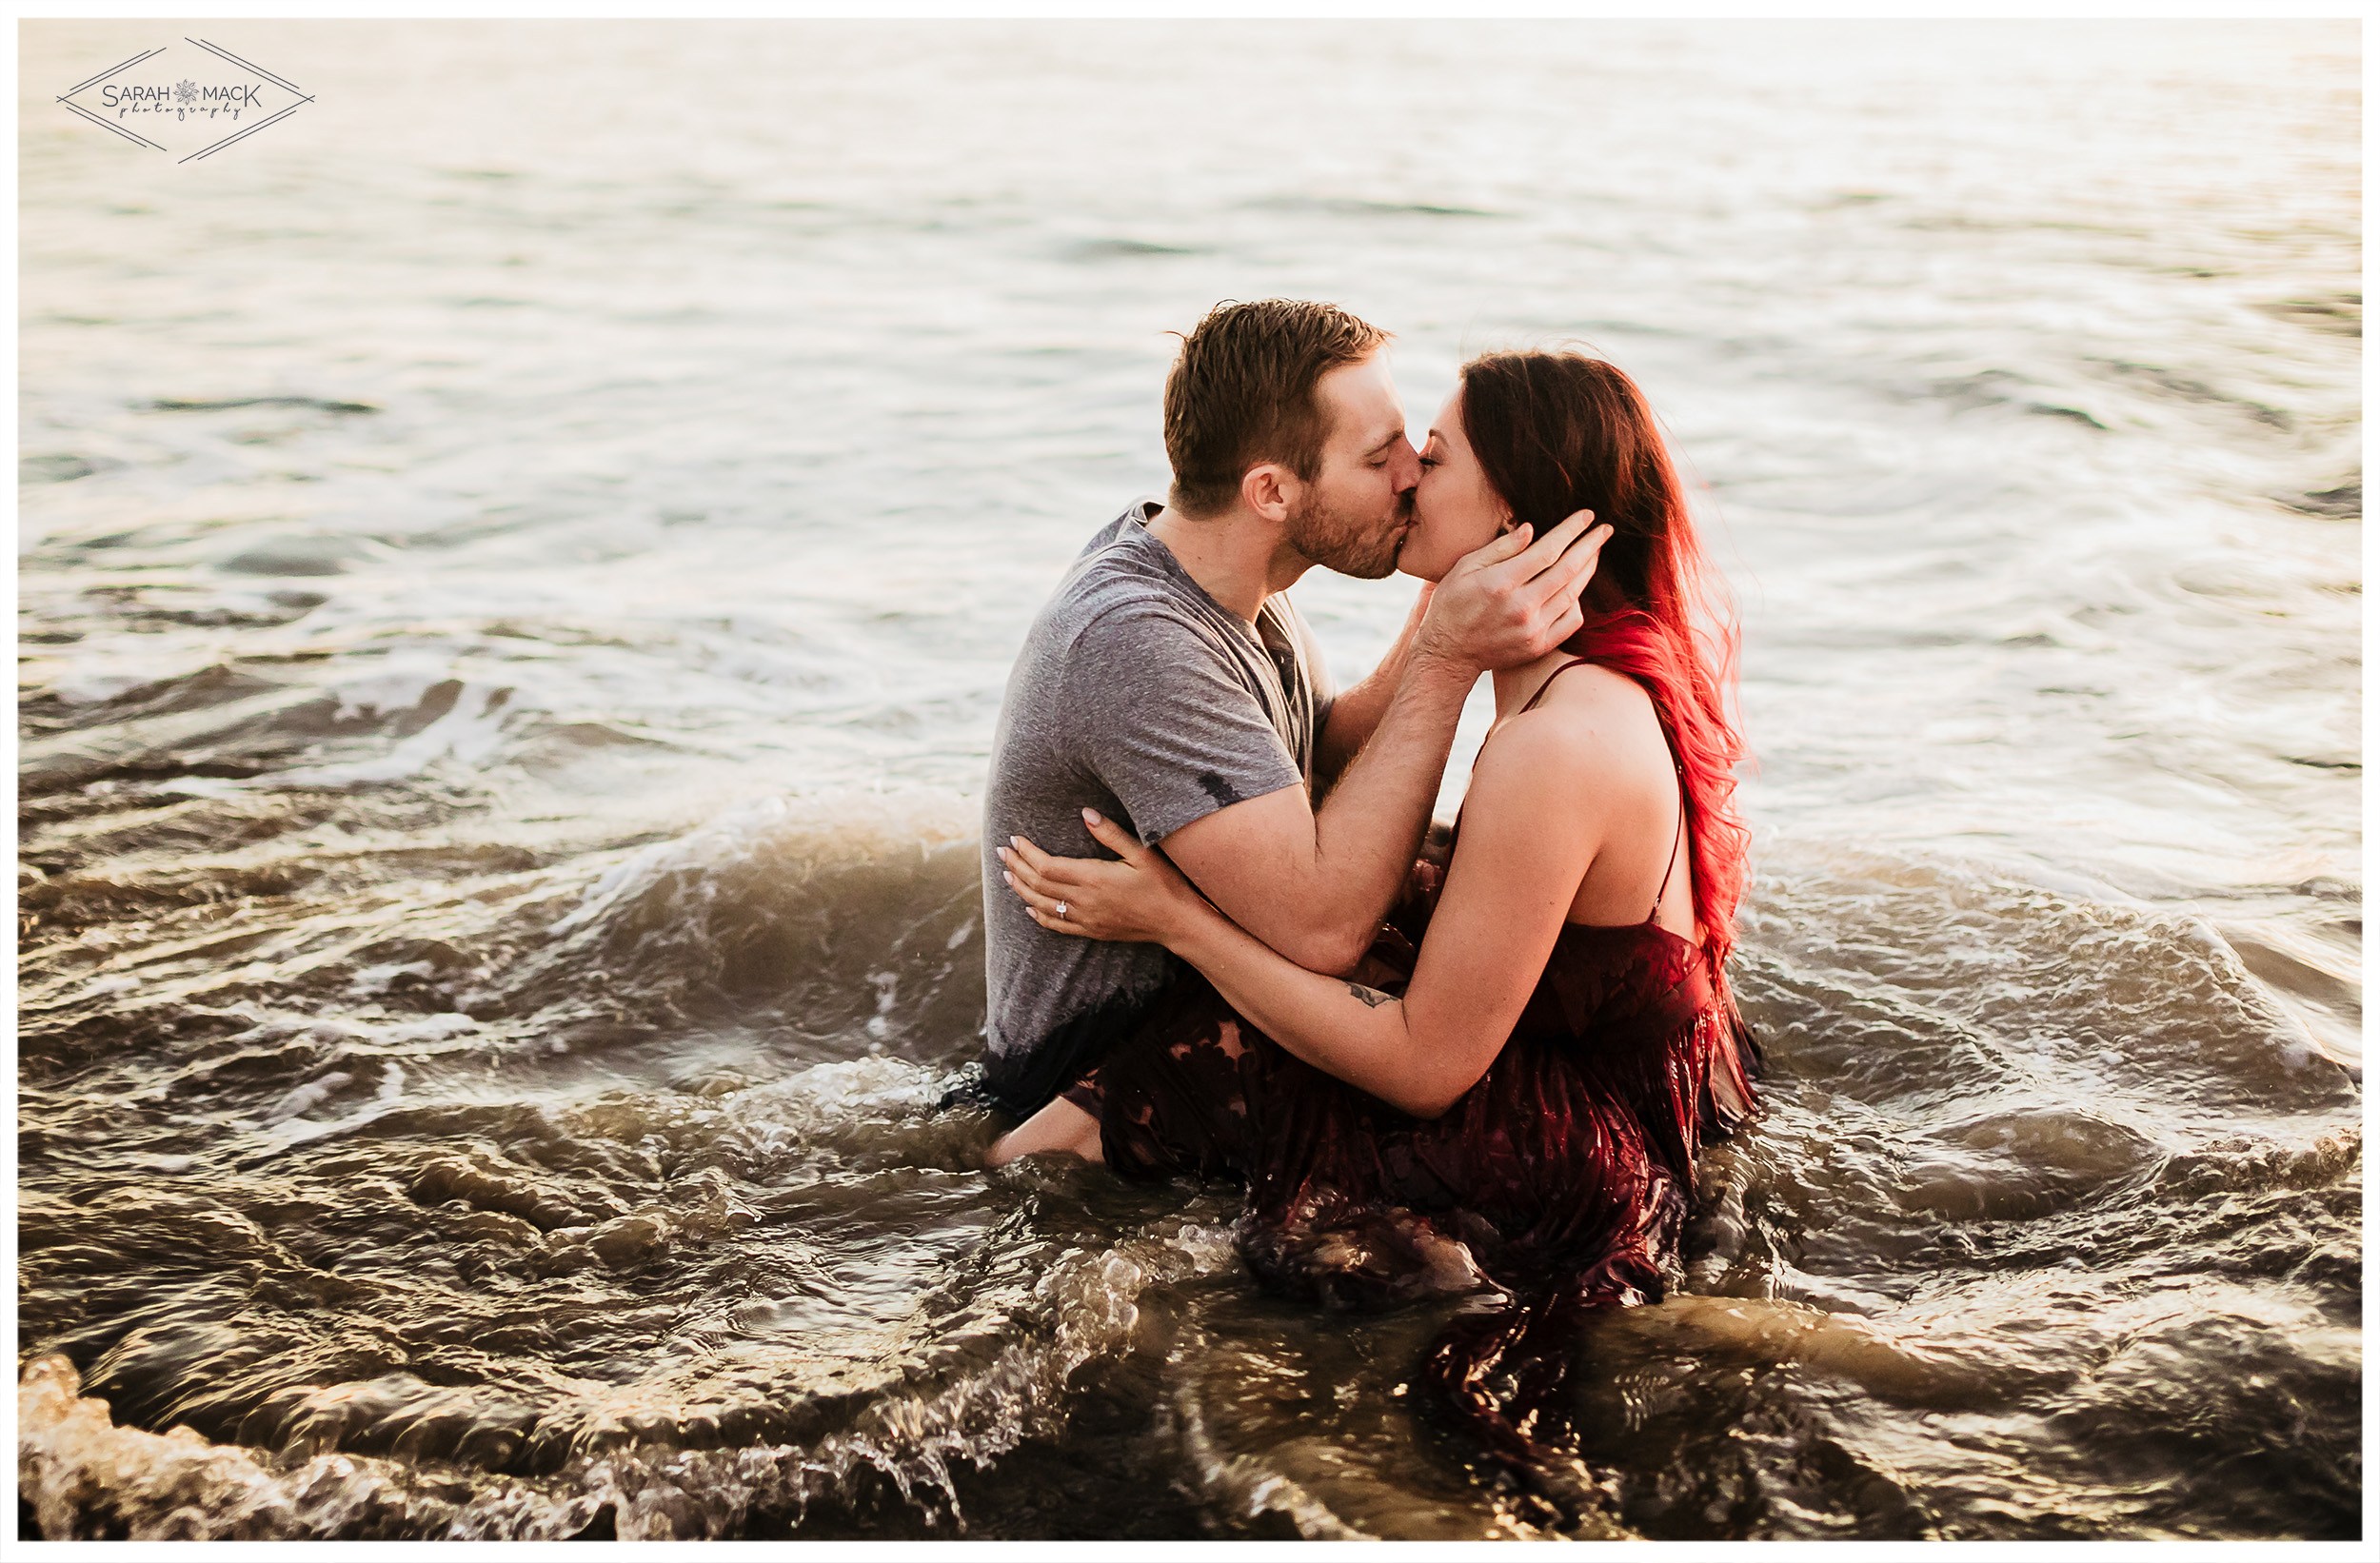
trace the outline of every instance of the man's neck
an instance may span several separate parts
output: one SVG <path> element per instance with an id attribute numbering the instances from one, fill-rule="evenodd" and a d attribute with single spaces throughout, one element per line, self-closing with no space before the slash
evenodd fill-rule
<path id="1" fill-rule="evenodd" d="M 1239 507 L 1212 517 L 1189 518 L 1168 505 L 1149 524 L 1148 531 L 1166 546 L 1187 574 L 1221 606 L 1253 624 L 1266 599 L 1299 580 L 1313 563 L 1288 545 L 1278 525 L 1252 512 Z"/>

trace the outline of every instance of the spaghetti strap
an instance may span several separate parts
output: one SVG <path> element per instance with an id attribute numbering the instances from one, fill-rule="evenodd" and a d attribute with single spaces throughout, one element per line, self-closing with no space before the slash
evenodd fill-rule
<path id="1" fill-rule="evenodd" d="M 1554 681 L 1563 673 L 1588 663 L 1589 659 L 1577 658 L 1557 667 L 1548 676 L 1517 715 L 1533 710 L 1549 690 Z"/>
<path id="2" fill-rule="evenodd" d="M 1678 811 L 1677 824 L 1663 879 L 1655 898 L 1646 921 L 1653 922 L 1657 919 L 1658 911 L 1668 884 L 1674 875 L 1683 833 L 1685 803 L 1681 762 L 1679 769 L 1680 785 L 1677 807 Z"/>

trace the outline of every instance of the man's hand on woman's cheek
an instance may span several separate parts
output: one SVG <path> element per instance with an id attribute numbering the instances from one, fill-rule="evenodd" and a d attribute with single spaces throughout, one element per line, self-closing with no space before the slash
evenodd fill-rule
<path id="1" fill-rule="evenodd" d="M 1533 542 L 1526 524 L 1499 536 L 1456 563 L 1437 587 L 1426 609 L 1415 654 L 1471 673 L 1521 665 L 1544 656 L 1576 631 L 1583 621 L 1578 598 L 1593 575 L 1601 546 L 1613 534 L 1610 525 L 1593 525 L 1594 512 L 1580 509 Z"/>

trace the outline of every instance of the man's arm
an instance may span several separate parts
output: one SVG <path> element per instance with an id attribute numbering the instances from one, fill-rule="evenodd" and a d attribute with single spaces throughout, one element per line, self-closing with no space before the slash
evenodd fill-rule
<path id="1" fill-rule="evenodd" d="M 1316 741 L 1316 799 L 1322 799 L 1376 730 L 1389 707 L 1406 669 L 1435 587 L 1425 582 L 1398 638 L 1369 675 L 1339 695 L 1330 706 L 1324 726 Z"/>
<path id="2" fill-rule="evenodd" d="M 1216 811 L 1182 827 L 1162 841 L 1165 853 L 1216 906 L 1251 934 L 1300 966 L 1338 975 L 1359 963 L 1414 861 L 1465 699 L 1479 671 L 1477 665 L 1412 658 L 1369 743 L 1355 759 L 1318 812 L 1304 788 L 1292 786 Z"/>
<path id="3" fill-rule="evenodd" d="M 1578 599 L 1609 528 L 1580 541 L 1593 516 L 1580 511 L 1531 544 L 1525 529 L 1493 541 L 1458 564 L 1430 599 L 1384 711 L 1318 811 L 1302 787 L 1285 788 L 1203 815 L 1163 838 L 1164 853 L 1219 909 L 1264 943 L 1308 969 L 1341 975 L 1359 963 L 1416 858 L 1465 699 L 1482 670 L 1535 661 L 1569 636 L 1581 623 Z"/>

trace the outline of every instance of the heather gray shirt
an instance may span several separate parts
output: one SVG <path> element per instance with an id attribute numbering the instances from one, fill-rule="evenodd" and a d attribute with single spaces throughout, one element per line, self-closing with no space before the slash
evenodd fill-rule
<path id="1" fill-rule="evenodd" d="M 1019 1117 L 1036 1110 L 1088 1069 L 1181 968 L 1158 945 L 1098 942 L 1042 930 L 1002 882 L 993 848 L 1017 834 L 1060 856 L 1113 857 L 1090 838 L 1079 811 L 1090 806 L 1154 844 L 1194 821 L 1230 804 L 1311 782 L 1315 741 L 1331 697 L 1313 634 L 1284 595 L 1271 596 L 1252 626 L 1214 601 L 1145 527 L 1162 505 L 1143 499 L 1092 538 L 1034 622 L 1008 681 L 994 742 L 985 804 L 983 862 L 987 971 L 983 1094 Z"/>

